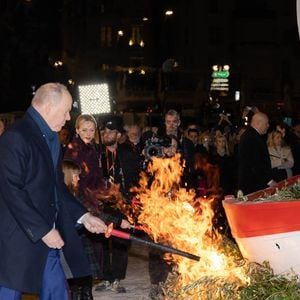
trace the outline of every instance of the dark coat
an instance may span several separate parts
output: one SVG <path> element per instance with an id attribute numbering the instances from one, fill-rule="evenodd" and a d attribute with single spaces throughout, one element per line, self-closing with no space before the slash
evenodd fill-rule
<path id="1" fill-rule="evenodd" d="M 116 153 L 116 160 L 112 163 L 110 157 L 107 157 L 106 148 L 104 145 L 100 145 L 101 160 L 102 164 L 104 178 L 109 179 L 111 176 L 114 180 L 114 182 L 120 184 L 120 189 L 124 196 L 128 195 L 130 188 L 138 185 L 139 178 L 139 174 L 141 170 L 141 166 L 142 164 L 140 155 L 136 151 L 135 152 L 129 144 L 123 143 L 118 145 Z M 114 168 L 108 170 L 107 162 L 110 161 L 110 165 L 114 164 Z"/>
<path id="2" fill-rule="evenodd" d="M 99 201 L 93 197 L 92 191 L 98 191 L 104 188 L 104 182 L 100 159 L 100 155 L 97 150 L 96 144 L 92 143 L 90 144 L 86 144 L 81 140 L 79 136 L 75 136 L 69 144 L 67 148 L 64 153 L 64 159 L 73 161 L 79 165 L 81 169 L 80 178 L 78 188 L 79 195 L 84 199 L 82 203 L 90 212 L 95 212 L 99 210 Z"/>
<path id="3" fill-rule="evenodd" d="M 272 180 L 271 164 L 267 146 L 265 141 L 261 135 L 253 128 L 249 126 L 246 130 L 241 137 L 239 145 L 238 162 L 238 188 L 243 191 L 244 194 L 248 194 L 268 187 L 268 182 Z"/>
<path id="4" fill-rule="evenodd" d="M 65 243 L 63 249 L 66 260 L 74 276 L 85 276 L 90 274 L 90 270 L 75 228 L 77 221 L 87 210 L 72 196 L 63 182 L 63 178 L 60 161 L 55 171 L 50 151 L 44 138 L 39 128 L 27 112 L 24 117 L 4 133 L 0 139 L 0 267 L 0 286 L 26 292 L 39 293 L 41 288 L 43 273 L 49 249 L 40 239 L 53 228 L 54 222 Z M 55 220 L 57 205 L 58 209 L 57 219 Z M 57 196 L 55 199 L 55 187 Z"/>

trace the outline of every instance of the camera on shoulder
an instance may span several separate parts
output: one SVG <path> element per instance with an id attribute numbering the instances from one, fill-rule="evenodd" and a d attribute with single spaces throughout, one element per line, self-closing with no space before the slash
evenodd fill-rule
<path id="1" fill-rule="evenodd" d="M 148 160 L 152 158 L 153 157 L 162 157 L 164 156 L 163 151 L 163 147 L 170 147 L 172 142 L 172 141 L 170 137 L 166 136 L 167 137 L 153 137 L 145 142 L 145 146 L 143 151 L 144 153 L 145 159 Z"/>

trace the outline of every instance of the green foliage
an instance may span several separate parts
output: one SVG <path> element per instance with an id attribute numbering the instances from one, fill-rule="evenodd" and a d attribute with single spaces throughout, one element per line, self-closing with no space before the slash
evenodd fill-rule
<path id="1" fill-rule="evenodd" d="M 294 274 L 290 274 L 285 276 L 281 275 L 275 275 L 268 262 L 264 262 L 263 264 L 251 263 L 241 258 L 241 255 L 236 244 L 229 240 L 225 240 L 224 245 L 224 251 L 227 255 L 234 256 L 236 263 L 242 267 L 250 280 L 248 283 L 242 282 L 237 278 L 233 277 L 227 278 L 219 276 L 202 276 L 197 280 L 177 290 L 174 287 L 181 274 L 172 273 L 169 277 L 163 289 L 165 293 L 165 299 L 190 300 L 300 300 L 300 289 L 299 278 Z"/>
<path id="2" fill-rule="evenodd" d="M 266 195 L 262 197 L 256 199 L 253 201 L 263 201 L 267 202 L 272 201 L 284 201 L 289 200 L 287 201 L 295 200 L 299 200 L 300 198 L 300 181 L 298 180 L 297 182 L 293 184 L 288 186 L 284 186 L 284 187 L 280 189 L 276 189 L 275 193 L 271 195 Z"/>
<path id="3" fill-rule="evenodd" d="M 242 287 L 240 291 L 240 299 L 247 300 L 251 300 L 255 299 L 260 300 L 295 300 L 300 299 L 300 289 L 299 280 L 296 275 L 290 274 L 289 276 L 275 275 L 267 262 L 266 262 L 261 265 L 255 264 L 254 263 L 248 264 L 248 274 L 250 278 L 250 282 L 249 285 Z"/>

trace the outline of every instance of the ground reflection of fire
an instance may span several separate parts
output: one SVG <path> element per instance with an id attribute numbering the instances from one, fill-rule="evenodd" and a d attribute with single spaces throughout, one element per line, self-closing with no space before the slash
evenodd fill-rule
<path id="1" fill-rule="evenodd" d="M 242 267 L 238 267 L 233 258 L 226 256 L 222 248 L 222 236 L 214 231 L 212 222 L 214 213 L 211 207 L 212 199 L 195 199 L 195 193 L 180 187 L 180 180 L 183 170 L 179 153 L 174 158 L 166 159 L 162 159 L 154 157 L 152 163 L 148 165 L 147 173 L 143 174 L 140 183 L 140 187 L 135 189 L 141 203 L 141 209 L 138 220 L 155 242 L 163 243 L 201 257 L 200 261 L 198 262 L 176 255 L 170 254 L 166 254 L 166 259 L 171 261 L 179 275 L 174 283 L 173 290 L 179 290 L 186 285 L 196 281 L 203 277 L 221 277 L 229 281 L 247 282 L 248 280 Z M 193 298 L 188 299 L 201 299 L 198 294 Z M 153 175 L 152 176 L 149 184 L 149 174 Z"/>

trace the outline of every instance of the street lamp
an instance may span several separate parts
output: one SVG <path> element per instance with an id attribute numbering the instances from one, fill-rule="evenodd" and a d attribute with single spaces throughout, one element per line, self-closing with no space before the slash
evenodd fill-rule
<path id="1" fill-rule="evenodd" d="M 165 13 L 166 16 L 170 16 L 173 15 L 174 11 L 173 13 L 173 10 L 166 10 Z"/>

